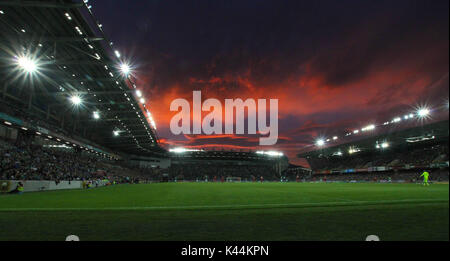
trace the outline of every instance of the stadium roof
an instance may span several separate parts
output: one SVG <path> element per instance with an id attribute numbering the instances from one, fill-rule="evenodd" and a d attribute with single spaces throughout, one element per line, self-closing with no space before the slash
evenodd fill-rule
<path id="1" fill-rule="evenodd" d="M 339 152 L 344 153 L 342 154 L 348 153 L 350 148 L 363 151 L 373 151 L 377 149 L 377 143 L 382 149 L 383 143 L 387 146 L 402 146 L 408 144 L 419 144 L 423 142 L 431 141 L 440 142 L 444 141 L 448 142 L 449 132 L 449 121 L 445 120 L 421 126 L 399 130 L 368 137 L 364 139 L 356 141 L 352 141 L 332 146 L 324 147 L 318 147 L 314 150 L 298 154 L 298 157 L 305 158 L 310 156 L 327 155 L 334 155 Z"/>
<path id="2" fill-rule="evenodd" d="M 62 128 L 113 150 L 134 154 L 149 153 L 162 150 L 158 145 L 155 126 L 148 107 L 136 92 L 137 88 L 132 75 L 124 72 L 121 67 L 124 63 L 123 58 L 103 32 L 102 26 L 93 16 L 87 1 L 54 0 L 38 1 L 7 1 L 0 1 L 0 76 L 2 80 L 0 84 L 2 103 L 25 117 L 46 122 L 57 128 Z"/>

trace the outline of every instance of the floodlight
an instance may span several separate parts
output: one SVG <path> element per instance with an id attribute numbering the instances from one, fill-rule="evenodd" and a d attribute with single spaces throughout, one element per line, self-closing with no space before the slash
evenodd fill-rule
<path id="1" fill-rule="evenodd" d="M 325 145 L 325 141 L 322 139 L 320 139 L 316 141 L 316 145 L 318 146 L 322 146 Z"/>
<path id="2" fill-rule="evenodd" d="M 399 117 L 397 117 L 393 119 L 393 123 L 394 121 L 396 123 L 401 121 L 402 119 Z"/>
<path id="3" fill-rule="evenodd" d="M 113 131 L 114 136 L 119 136 L 119 134 L 120 134 L 118 130 L 114 130 L 116 131 Z"/>
<path id="4" fill-rule="evenodd" d="M 334 156 L 342 156 L 343 155 L 342 151 L 338 151 L 332 154 Z"/>
<path id="5" fill-rule="evenodd" d="M 361 151 L 357 148 L 353 147 L 351 147 L 348 152 L 350 153 L 348 154 L 353 154 L 358 152 Z"/>
<path id="6" fill-rule="evenodd" d="M 36 61 L 35 61 L 25 56 L 24 56 L 17 58 L 17 62 L 20 68 L 26 72 L 28 73 L 32 73 L 36 71 L 38 68 Z"/>
<path id="7" fill-rule="evenodd" d="M 140 103 L 145 104 L 145 99 L 144 98 L 140 98 L 139 102 L 140 100 Z"/>
<path id="8" fill-rule="evenodd" d="M 268 151 L 263 154 L 265 154 L 271 156 L 283 156 L 283 153 L 275 151 Z"/>
<path id="9" fill-rule="evenodd" d="M 142 94 L 140 90 L 136 90 L 136 92 L 135 92 L 138 98 L 139 96 L 139 98 L 142 97 Z"/>
<path id="10" fill-rule="evenodd" d="M 169 152 L 179 153 L 192 152 L 201 152 L 204 150 L 198 149 L 188 149 L 180 147 L 175 148 L 169 149 Z"/>
<path id="11" fill-rule="evenodd" d="M 430 113 L 430 110 L 426 108 L 422 108 L 418 110 L 417 113 L 418 117 L 421 118 L 427 117 Z"/>
<path id="12" fill-rule="evenodd" d="M 373 124 L 371 125 L 369 125 L 361 129 L 363 132 L 366 131 L 373 130 L 377 127 Z"/>
<path id="13" fill-rule="evenodd" d="M 385 149 L 389 147 L 390 145 L 389 143 L 385 141 L 386 142 L 378 143 L 377 141 L 376 148 L 379 149 Z"/>
<path id="14" fill-rule="evenodd" d="M 82 102 L 81 98 L 79 96 L 75 95 L 70 98 L 71 102 L 75 105 L 80 105 Z"/>
<path id="15" fill-rule="evenodd" d="M 121 71 L 124 75 L 128 75 L 130 73 L 131 69 L 129 65 L 125 63 L 123 63 L 120 65 L 120 69 Z"/>
<path id="16" fill-rule="evenodd" d="M 97 111 L 93 112 L 93 118 L 95 119 L 99 119 L 100 117 L 99 113 L 100 112 Z"/>
<path id="17" fill-rule="evenodd" d="M 187 151 L 186 149 L 182 148 L 176 148 L 172 149 L 169 149 L 170 152 L 179 153 L 183 153 Z"/>

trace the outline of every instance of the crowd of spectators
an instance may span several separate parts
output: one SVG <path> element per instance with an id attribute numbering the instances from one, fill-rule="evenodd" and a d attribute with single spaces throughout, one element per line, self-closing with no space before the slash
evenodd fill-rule
<path id="1" fill-rule="evenodd" d="M 311 170 L 307 169 L 303 167 L 299 166 L 290 165 L 287 169 L 283 170 L 281 179 L 279 180 L 290 181 L 304 181 L 310 177 L 312 173 Z"/>
<path id="2" fill-rule="evenodd" d="M 11 142 L 0 139 L 0 153 L 1 157 L 0 166 L 0 180 L 50 180 L 58 182 L 64 180 L 70 181 L 75 180 L 96 180 L 106 178 L 117 183 L 133 183 L 147 180 L 146 177 L 129 169 L 117 166 L 113 161 L 101 157 L 97 155 L 65 148 L 45 148 L 41 146 L 33 145 L 15 144 Z"/>
<path id="3" fill-rule="evenodd" d="M 205 161 L 205 162 L 190 163 L 184 164 L 172 164 L 168 171 L 169 176 L 177 180 L 198 181 L 196 180 L 202 181 L 206 180 L 213 181 L 215 178 L 217 181 L 231 177 L 235 178 L 239 178 L 244 181 L 260 180 L 262 176 L 264 180 L 279 180 L 279 176 L 272 166 L 264 164 L 246 164 L 240 161 L 240 164 L 234 163 L 221 163 L 219 162 L 213 163 Z"/>

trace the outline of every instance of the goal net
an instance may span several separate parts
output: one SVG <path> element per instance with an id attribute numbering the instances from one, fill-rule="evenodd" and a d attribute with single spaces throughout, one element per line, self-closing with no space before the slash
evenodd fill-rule
<path id="1" fill-rule="evenodd" d="M 241 177 L 227 177 L 226 180 L 226 182 L 241 182 Z"/>

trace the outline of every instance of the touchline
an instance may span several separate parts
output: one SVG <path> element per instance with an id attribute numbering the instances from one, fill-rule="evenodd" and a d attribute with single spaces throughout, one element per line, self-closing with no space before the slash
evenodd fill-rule
<path id="1" fill-rule="evenodd" d="M 185 99 L 179 98 L 172 101 L 170 105 L 170 111 L 179 111 L 172 118 L 170 122 L 170 127 L 171 131 L 174 135 L 185 134 L 248 134 L 259 134 L 268 136 L 259 138 L 259 145 L 275 145 L 278 139 L 278 99 L 270 99 L 269 117 L 270 121 L 267 123 L 266 99 L 258 99 L 257 102 L 253 99 L 247 99 L 244 101 L 241 99 L 225 99 L 225 111 L 222 110 L 222 104 L 218 99 L 212 98 L 206 99 L 202 104 L 201 91 L 193 91 L 192 126 L 191 131 L 191 110 L 189 101 Z M 245 109 L 247 109 L 247 133 L 245 133 Z M 225 130 L 223 133 L 223 114 L 225 118 Z M 202 118 L 202 112 L 210 112 Z"/>

